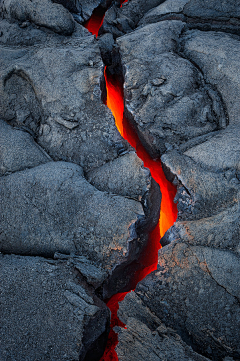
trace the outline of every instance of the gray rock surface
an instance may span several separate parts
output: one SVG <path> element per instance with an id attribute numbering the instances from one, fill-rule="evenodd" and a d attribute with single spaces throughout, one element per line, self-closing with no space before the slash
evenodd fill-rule
<path id="1" fill-rule="evenodd" d="M 118 328 L 118 336 L 119 342 L 116 348 L 119 361 L 133 361 L 137 360 L 142 361 L 148 360 L 153 361 L 177 360 L 186 361 L 207 361 L 208 359 L 194 352 L 188 345 L 184 343 L 180 336 L 172 329 L 164 325 L 159 318 L 152 314 L 148 308 L 143 303 L 136 293 L 130 292 L 120 304 L 118 314 L 121 320 L 126 324 L 126 328 Z"/>
<path id="2" fill-rule="evenodd" d="M 117 157 L 119 151 L 127 148 L 117 130 L 111 113 L 102 102 L 100 89 L 103 75 L 103 65 L 97 43 L 93 36 L 84 35 L 79 24 L 76 33 L 70 40 L 54 34 L 45 38 L 43 42 L 34 45 L 34 37 L 28 45 L 28 36 L 32 29 L 27 29 L 18 35 L 17 28 L 11 28 L 11 36 L 16 39 L 14 44 L 6 44 L 8 36 L 0 38 L 1 57 L 0 98 L 0 116 L 14 126 L 26 126 L 33 131 L 36 140 L 54 160 L 61 160 L 73 162 L 83 166 L 85 171 L 98 166 Z M 21 34 L 25 39 L 25 48 L 15 46 Z M 19 44 L 23 43 L 23 38 Z"/>
<path id="3" fill-rule="evenodd" d="M 240 18 L 240 5 L 238 1 L 232 0 L 224 1 L 220 3 L 216 0 L 202 0 L 204 1 L 196 0 L 190 0 L 184 7 L 184 13 L 189 16 L 194 17 L 199 17 L 207 19 L 217 19 L 221 20 L 225 19 L 229 20 L 229 18 Z"/>
<path id="4" fill-rule="evenodd" d="M 6 17 L 11 19 L 15 19 L 22 23 L 26 21 L 30 21 L 39 26 L 42 26 L 50 29 L 57 33 L 68 35 L 72 34 L 74 30 L 74 21 L 71 15 L 62 5 L 53 3 L 49 0 L 21 0 L 20 2 L 16 0 L 2 0 L 0 7 Z"/>
<path id="5" fill-rule="evenodd" d="M 141 201 L 143 196 L 149 191 L 151 184 L 151 178 L 150 171 L 143 166 L 143 162 L 138 157 L 135 152 L 131 152 L 112 161 L 107 163 L 101 167 L 89 171 L 86 175 L 87 180 L 98 189 L 102 191 L 108 191 L 112 193 L 127 197 L 132 198 L 136 200 Z"/>
<path id="6" fill-rule="evenodd" d="M 106 13 L 100 33 L 103 32 L 108 32 L 112 33 L 115 37 L 122 36 L 122 35 L 132 31 L 136 26 L 145 13 L 146 13 L 151 9 L 155 7 L 164 2 L 164 0 L 132 0 L 125 3 L 119 8 L 116 3 L 112 2 L 114 3 Z"/>
<path id="7" fill-rule="evenodd" d="M 96 9 L 103 1 L 101 0 L 53 0 L 53 2 L 61 4 L 65 7 L 70 11 L 79 15 L 81 15 L 80 16 L 79 20 L 83 22 L 89 19 L 91 16 L 95 8 Z"/>
<path id="8" fill-rule="evenodd" d="M 5 175 L 5 174 L 23 170 L 27 168 L 31 168 L 51 161 L 51 159 L 43 149 L 35 143 L 33 139 L 30 134 L 25 131 L 14 129 L 4 121 L 0 120 L 0 175 Z"/>
<path id="9" fill-rule="evenodd" d="M 139 243 L 136 231 L 138 220 L 144 216 L 142 205 L 136 201 L 99 191 L 91 185 L 84 179 L 82 169 L 78 166 L 70 163 L 58 162 L 51 162 L 31 169 L 9 175 L 1 178 L 1 252 L 35 255 L 40 255 L 51 258 L 56 251 L 68 254 L 73 253 L 85 255 L 98 263 L 101 262 L 106 269 L 112 269 L 128 258 L 129 243 Z"/>
<path id="10" fill-rule="evenodd" d="M 81 278 L 82 277 L 75 267 L 74 260 L 57 261 L 49 260 L 38 257 L 27 257 L 0 254 L 0 269 L 1 275 L 0 286 L 1 290 L 0 297 L 1 310 L 0 317 L 0 336 L 1 340 L 0 351 L 2 361 L 13 360 L 25 361 L 29 360 L 50 360 L 54 361 L 69 360 L 86 360 L 97 361 L 102 355 L 104 341 L 107 337 L 110 316 L 109 311 L 103 302 L 95 296 L 92 288 L 88 286 Z"/>
<path id="11" fill-rule="evenodd" d="M 239 199 L 240 183 L 236 176 L 232 173 L 232 177 L 227 178 L 226 174 L 217 173 L 201 168 L 201 166 L 189 157 L 174 151 L 172 151 L 162 156 L 162 161 L 169 172 L 175 176 L 175 182 L 178 182 L 178 191 L 176 197 L 178 203 L 179 219 L 190 220 L 209 217 L 220 212 L 228 207 L 230 207 L 239 203 Z"/>
<path id="12" fill-rule="evenodd" d="M 240 336 L 239 332 L 240 318 L 239 295 L 239 277 L 234 273 L 239 271 L 239 257 L 229 251 L 223 251 L 209 247 L 191 246 L 180 241 L 175 241 L 160 251 L 158 270 L 148 276 L 138 286 L 136 291 L 145 305 L 169 327 L 173 327 L 186 343 L 198 348 L 198 352 L 203 353 L 214 359 L 220 359 L 227 355 L 238 359 L 240 353 L 239 346 Z"/>
<path id="13" fill-rule="evenodd" d="M 179 19 L 187 22 L 191 28 L 201 28 L 205 30 L 215 29 L 222 30 L 229 32 L 240 33 L 238 32 L 239 26 L 239 19 L 240 9 L 238 1 L 233 0 L 231 1 L 225 1 L 220 3 L 216 0 L 203 1 L 195 0 L 166 0 L 161 4 L 148 11 L 141 19 L 138 24 L 139 25 L 153 23 L 168 19 Z"/>
<path id="14" fill-rule="evenodd" d="M 129 119 L 135 128 L 141 141 L 153 157 L 157 157 L 171 147 L 177 147 L 188 140 L 208 133 L 226 127 L 226 119 L 219 94 L 211 87 L 206 84 L 201 73 L 191 62 L 177 54 L 177 43 L 184 25 L 181 21 L 164 21 L 159 23 L 148 25 L 118 39 L 117 42 L 120 48 L 120 52 L 124 73 L 125 110 Z"/>
<path id="15" fill-rule="evenodd" d="M 227 174 L 229 170 L 234 176 L 234 173 L 238 175 L 240 166 L 239 161 L 239 156 L 240 146 L 239 142 L 240 134 L 240 130 L 238 125 L 229 125 L 227 129 L 221 132 L 217 135 L 208 140 L 188 149 L 184 154 L 188 156 L 198 163 L 206 169 L 218 172 L 224 171 Z"/>
<path id="16" fill-rule="evenodd" d="M 239 38 L 234 36 L 219 32 L 203 32 L 195 30 L 188 33 L 183 37 L 183 45 L 185 56 L 196 64 L 202 71 L 207 82 L 211 84 L 218 89 L 221 94 L 223 101 L 226 106 L 230 124 L 231 123 L 239 123 L 240 106 L 238 101 L 240 93 L 240 79 L 238 69 L 238 61 L 240 53 L 240 45 Z"/>
<path id="17" fill-rule="evenodd" d="M 187 3 L 191 1 L 192 0 L 167 0 L 163 2 L 163 3 L 156 7 L 150 10 L 143 16 L 138 25 L 144 25 L 157 22 L 163 19 L 163 17 L 169 14 L 169 15 L 173 13 L 178 14 L 182 12 L 184 7 Z"/>
<path id="18" fill-rule="evenodd" d="M 154 158 L 161 158 L 166 177 L 177 186 L 178 219 L 160 242 L 166 245 L 159 253 L 158 269 L 139 283 L 135 292 L 130 293 L 120 305 L 118 315 L 128 327 L 115 329 L 119 333 L 118 360 L 189 360 L 240 361 L 240 318 L 239 169 L 239 35 L 239 1 L 160 0 L 148 1 L 131 0 L 120 8 L 117 0 L 108 10 L 97 41 L 81 24 L 87 20 L 98 5 L 106 9 L 109 1 L 45 0 L 2 0 L 0 22 L 0 152 L 0 252 L 21 254 L 25 256 L 0 255 L 1 295 L 3 324 L 0 349 L 5 359 L 28 360 L 38 359 L 98 361 L 104 348 L 108 329 L 109 313 L 93 293 L 106 299 L 116 292 L 129 290 L 139 269 L 149 240 L 149 233 L 159 220 L 160 190 L 132 149 L 118 133 L 112 114 L 102 102 L 105 98 L 104 65 L 110 65 L 109 72 L 118 72 L 124 80 L 125 114 L 145 147 Z"/>

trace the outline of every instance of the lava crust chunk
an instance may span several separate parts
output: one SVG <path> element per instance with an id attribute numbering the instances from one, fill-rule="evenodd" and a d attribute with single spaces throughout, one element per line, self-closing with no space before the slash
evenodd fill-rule
<path id="1" fill-rule="evenodd" d="M 118 333 L 119 342 L 116 348 L 119 361 L 144 361 L 148 360 L 155 361 L 175 360 L 188 361 L 207 361 L 208 359 L 194 352 L 191 347 L 188 346 L 174 330 L 166 326 L 157 316 L 150 312 L 149 308 L 144 305 L 140 298 L 135 292 L 130 292 L 120 304 L 118 315 L 121 321 L 126 324 L 126 328 L 115 328 Z"/>
<path id="2" fill-rule="evenodd" d="M 205 135 L 226 126 L 226 119 L 219 94 L 210 86 L 206 84 L 201 72 L 189 61 L 176 53 L 180 34 L 184 25 L 181 21 L 165 21 L 157 24 L 148 25 L 118 39 L 117 42 L 119 46 L 124 74 L 125 109 L 126 115 L 135 128 L 141 141 L 153 157 L 158 157 L 168 149 L 179 146 L 190 139 Z"/>
<path id="3" fill-rule="evenodd" d="M 38 257 L 26 257 L 11 255 L 0 255 L 1 285 L 0 303 L 5 306 L 1 308 L 0 318 L 1 326 L 0 334 L 1 340 L 0 352 L 2 361 L 13 360 L 25 361 L 30 360 L 50 360 L 54 361 L 73 360 L 86 360 L 97 361 L 102 355 L 108 332 L 110 316 L 109 311 L 103 302 L 94 295 L 93 288 L 87 286 L 78 270 L 76 269 L 74 260 L 48 260 Z"/>
<path id="4" fill-rule="evenodd" d="M 15 8 L 4 2 L 3 4 L 12 17 L 0 20 L 1 35 L 0 40 L 1 56 L 0 70 L 0 114 L 2 118 L 0 122 L 1 131 L 0 142 L 1 155 L 0 159 L 1 183 L 1 233 L 0 248 L 1 252 L 48 257 L 53 257 L 55 252 L 74 253 L 81 255 L 98 264 L 104 271 L 105 277 L 99 285 L 103 297 L 109 297 L 115 292 L 129 286 L 131 275 L 126 273 L 129 266 L 133 270 L 141 265 L 136 264 L 138 256 L 148 241 L 150 232 L 158 222 L 161 196 L 159 188 L 134 152 L 128 153 L 131 149 L 120 135 L 116 127 L 112 114 L 102 101 L 103 79 L 103 65 L 97 41 L 80 25 L 76 23 L 71 37 L 56 34 L 52 27 L 42 25 L 41 29 L 37 28 L 34 21 L 19 25 L 10 10 Z M 36 7 L 35 12 L 38 16 L 43 15 L 40 8 Z M 26 10 L 24 2 L 19 2 L 20 9 Z M 62 5 L 52 4 L 60 9 L 67 11 Z"/>

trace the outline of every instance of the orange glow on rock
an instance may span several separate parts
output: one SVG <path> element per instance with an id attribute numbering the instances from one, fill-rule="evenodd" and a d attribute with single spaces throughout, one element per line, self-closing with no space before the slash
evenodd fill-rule
<path id="1" fill-rule="evenodd" d="M 131 146 L 135 148 L 137 154 L 143 161 L 145 167 L 150 169 L 151 175 L 159 185 L 162 195 L 160 215 L 159 223 L 150 234 L 148 245 L 140 257 L 139 262 L 143 267 L 134 276 L 134 281 L 135 285 L 148 275 L 148 274 L 157 269 L 158 259 L 158 251 L 161 247 L 160 240 L 168 229 L 173 225 L 177 218 L 177 206 L 174 202 L 174 198 L 176 194 L 176 190 L 172 183 L 167 180 L 163 171 L 160 159 L 156 160 L 152 159 L 140 142 L 136 132 L 129 123 L 124 115 L 124 94 L 123 85 L 116 75 L 111 75 L 105 67 L 105 72 L 104 72 L 106 84 L 107 94 L 106 104 L 113 114 L 117 128 L 122 136 L 129 142 Z M 118 342 L 117 334 L 113 330 L 112 328 L 117 325 L 122 327 L 126 326 L 117 318 L 117 311 L 119 307 L 118 303 L 123 300 L 127 292 L 115 295 L 109 300 L 107 304 L 111 311 L 111 329 L 106 349 L 101 361 L 114 361 L 118 359 L 115 349 Z"/>
<path id="2" fill-rule="evenodd" d="M 90 32 L 97 37 L 98 37 L 99 30 L 101 27 L 102 26 L 105 14 L 105 10 L 101 8 L 97 8 L 93 11 L 92 15 L 88 21 L 84 25 L 88 30 Z"/>
<path id="3" fill-rule="evenodd" d="M 160 237 L 163 237 L 165 233 L 173 224 L 176 220 L 177 216 L 177 206 L 173 201 L 176 194 L 176 189 L 171 182 L 169 182 L 166 178 L 162 168 L 161 161 L 152 159 L 142 145 L 136 133 L 124 116 L 124 98 L 123 87 L 117 76 L 109 74 L 105 68 L 105 74 L 107 93 L 107 99 L 106 104 L 112 112 L 114 116 L 116 125 L 121 135 L 129 142 L 131 146 L 135 148 L 137 155 L 143 160 L 145 168 L 149 168 L 152 176 L 159 185 L 162 193 L 161 210 L 159 223 L 160 227 Z"/>
<path id="4" fill-rule="evenodd" d="M 120 0 L 121 7 L 123 7 L 121 6 L 129 0 Z"/>
<path id="5" fill-rule="evenodd" d="M 128 292 L 123 292 L 125 293 L 119 293 L 112 296 L 106 304 L 109 308 L 111 312 L 111 322 L 110 326 L 111 328 L 108 339 L 106 348 L 104 354 L 100 360 L 101 361 L 118 361 L 118 357 L 116 352 L 115 349 L 118 343 L 118 337 L 116 333 L 113 329 L 115 326 L 119 326 L 124 328 L 126 327 L 123 322 L 120 321 L 117 315 L 117 312 L 119 308 L 119 303 L 123 300 L 125 296 Z"/>

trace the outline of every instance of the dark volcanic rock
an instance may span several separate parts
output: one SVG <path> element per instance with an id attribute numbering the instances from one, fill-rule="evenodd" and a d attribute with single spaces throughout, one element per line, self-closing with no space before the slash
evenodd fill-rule
<path id="1" fill-rule="evenodd" d="M 225 251 L 208 247 L 196 246 L 190 246 L 186 243 L 175 241 L 160 251 L 158 270 L 150 275 L 138 285 L 136 292 L 147 306 L 168 326 L 173 327 L 186 342 L 195 346 L 200 351 L 216 359 L 227 354 L 239 359 L 240 353 L 239 345 L 240 341 L 240 307 L 239 278 L 236 274 L 240 272 L 239 256 L 230 251 Z"/>
<path id="2" fill-rule="evenodd" d="M 235 18 L 240 18 L 240 5 L 238 1 L 234 0 L 229 0 L 225 2 L 221 2 L 221 3 L 217 0 L 190 0 L 184 7 L 183 12 L 187 15 L 193 17 L 199 17 L 207 19 L 228 19 L 232 17 Z"/>
<path id="3" fill-rule="evenodd" d="M 224 173 L 216 173 L 206 170 L 188 156 L 172 151 L 162 156 L 162 161 L 171 173 L 175 175 L 175 182 L 177 179 L 178 185 L 178 191 L 176 197 L 178 203 L 179 219 L 190 220 L 211 216 L 221 211 L 238 203 L 239 199 L 240 183 L 236 176 L 233 175 L 229 180 Z"/>
<path id="4" fill-rule="evenodd" d="M 0 255 L 0 270 L 1 276 L 0 285 L 1 289 L 0 298 L 1 309 L 0 316 L 1 327 L 0 332 L 1 343 L 0 347 L 1 361 L 14 360 L 24 361 L 29 360 L 50 360 L 54 361 L 69 360 L 86 360 L 97 361 L 101 356 L 108 332 L 110 315 L 108 310 L 104 303 L 95 296 L 93 290 L 81 280 L 81 276 L 75 267 L 74 260 L 62 261 L 47 260 L 39 257 L 24 257 L 12 255 Z"/>
<path id="5" fill-rule="evenodd" d="M 177 55 L 177 43 L 184 24 L 179 21 L 165 21 L 157 24 L 148 25 L 118 39 L 117 42 L 120 48 L 121 59 L 124 71 L 124 88 L 126 100 L 126 114 L 136 129 L 140 139 L 153 157 L 157 157 L 170 147 L 176 147 L 190 139 L 203 135 L 226 126 L 226 120 L 220 97 L 210 86 L 206 84 L 200 71 L 189 61 Z"/>
<path id="6" fill-rule="evenodd" d="M 118 4 L 114 3 L 106 13 L 100 32 L 110 32 L 116 37 L 117 37 L 132 31 L 136 26 L 141 18 L 151 9 L 155 7 L 164 2 L 164 0 L 132 0 L 125 3 L 119 8 Z"/>
<path id="7" fill-rule="evenodd" d="M 75 35 L 69 39 L 53 34 L 47 37 L 43 36 L 44 41 L 34 45 L 34 40 L 28 44 L 28 35 L 36 33 L 28 28 L 21 34 L 25 41 L 25 48 L 15 47 L 20 34 L 15 33 L 15 25 L 10 28 L 11 36 L 16 39 L 13 44 L 6 44 L 9 40 L 7 35 L 0 39 L 1 57 L 0 67 L 1 71 L 0 88 L 0 114 L 3 119 L 15 126 L 26 126 L 34 132 L 37 141 L 54 160 L 70 161 L 79 164 L 86 170 L 99 166 L 117 157 L 119 150 L 125 147 L 124 142 L 117 130 L 111 113 L 102 102 L 100 89 L 103 76 L 103 66 L 97 42 L 92 35 L 83 36 L 82 26 L 78 25 Z M 19 44 L 23 44 L 22 38 Z"/>
<path id="8" fill-rule="evenodd" d="M 30 134 L 25 131 L 14 129 L 4 121 L 0 120 L 0 175 L 5 175 L 3 174 L 19 171 L 27 168 L 31 168 L 47 162 L 51 161 L 51 159 L 43 149 L 35 143 Z"/>
<path id="9" fill-rule="evenodd" d="M 187 32 L 183 39 L 183 50 L 185 54 L 190 60 L 195 62 L 204 74 L 204 76 L 207 82 L 215 86 L 221 94 L 228 113 L 230 124 L 235 123 L 239 124 L 240 114 L 240 106 L 239 102 L 240 90 L 240 76 L 238 70 L 238 62 L 240 54 L 240 42 L 238 37 L 234 37 L 230 35 L 219 32 L 203 32 L 195 30 L 193 31 Z"/>
<path id="10" fill-rule="evenodd" d="M 147 360 L 156 361 L 174 360 L 189 361 L 207 361 L 208 359 L 194 352 L 188 345 L 184 343 L 180 336 L 172 329 L 164 325 L 143 303 L 136 293 L 132 292 L 125 297 L 124 301 L 120 303 L 118 314 L 121 320 L 126 324 L 126 328 L 118 328 L 118 338 L 119 342 L 116 348 L 119 361 L 143 361 Z"/>
<path id="11" fill-rule="evenodd" d="M 138 25 L 153 23 L 168 19 L 180 19 L 186 21 L 190 27 L 194 27 L 201 28 L 205 30 L 209 30 L 215 28 L 221 31 L 223 29 L 229 32 L 239 33 L 240 4 L 235 0 L 221 2 L 214 0 L 206 0 L 202 1 L 198 0 L 167 0 L 158 6 L 150 10 L 143 16 Z"/>
<path id="12" fill-rule="evenodd" d="M 72 34 L 74 30 L 74 21 L 71 15 L 63 6 L 58 4 L 54 4 L 49 0 L 20 0 L 22 1 L 14 0 L 2 0 L 2 4 L 0 4 L 0 9 L 7 18 L 19 20 L 17 21 L 21 22 L 30 21 L 39 26 L 42 26 L 50 29 L 57 33 L 68 35 Z"/>
<path id="13" fill-rule="evenodd" d="M 70 163 L 58 162 L 51 162 L 44 165 L 10 175 L 1 178 L 1 252 L 35 255 L 42 255 L 50 258 L 55 252 L 84 254 L 97 262 L 101 262 L 106 269 L 112 269 L 118 264 L 127 260 L 129 248 L 129 242 L 138 242 L 136 232 L 136 224 L 139 218 L 144 216 L 142 205 L 138 202 L 122 197 L 101 192 L 88 183 L 84 178 L 82 169 L 78 166 Z"/>
<path id="14" fill-rule="evenodd" d="M 127 197 L 132 198 L 136 200 L 141 201 L 143 196 L 149 191 L 151 183 L 151 178 L 150 173 L 148 169 L 144 168 L 143 163 L 138 157 L 134 151 L 117 158 L 113 161 L 107 163 L 101 167 L 89 171 L 86 175 L 87 180 L 98 189 L 102 191 L 108 191 L 112 193 Z"/>
<path id="15" fill-rule="evenodd" d="M 7 135 L 3 135 L 4 158 L 2 162 L 3 174 L 20 171 L 1 179 L 1 191 L 3 200 L 1 214 L 1 251 L 21 254 L 51 256 L 56 252 L 80 254 L 103 265 L 108 271 L 107 277 L 114 273 L 115 281 L 111 282 L 111 287 L 106 286 L 103 292 L 106 297 L 111 293 L 127 286 L 131 276 L 122 270 L 130 265 L 132 273 L 135 269 L 138 255 L 148 242 L 148 233 L 158 222 L 160 203 L 160 189 L 151 178 L 149 172 L 142 169 L 136 179 L 129 173 L 129 169 L 142 168 L 142 162 L 134 155 L 125 155 L 118 159 L 118 155 L 126 153 L 130 148 L 119 134 L 110 111 L 102 102 L 101 88 L 103 84 L 103 66 L 97 41 L 77 24 L 71 39 L 44 30 L 40 32 L 31 25 L 18 31 L 18 26 L 2 19 L 1 26 L 4 32 L 0 38 L 0 45 L 2 49 L 0 85 L 0 114 L 6 122 L 2 123 Z M 101 192 L 84 180 L 83 171 L 95 178 L 105 171 L 104 165 L 116 175 L 117 166 L 121 174 L 121 180 L 112 187 L 105 182 L 101 185 L 94 180 Z M 50 160 L 67 162 L 51 163 L 35 167 Z M 33 141 L 23 130 L 33 135 L 37 145 Z M 12 147 L 14 133 L 19 138 Z M 24 145 L 20 142 L 25 137 L 26 141 Z M 43 148 L 52 158 L 48 157 Z"/>

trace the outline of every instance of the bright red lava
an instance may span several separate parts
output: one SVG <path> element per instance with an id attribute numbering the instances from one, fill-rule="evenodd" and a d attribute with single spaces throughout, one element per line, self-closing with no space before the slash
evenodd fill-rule
<path id="1" fill-rule="evenodd" d="M 102 26 L 105 14 L 105 10 L 101 8 L 97 8 L 93 11 L 92 15 L 88 21 L 84 25 L 88 30 L 90 32 L 97 37 L 98 37 L 99 30 L 101 27 Z"/>
<path id="2" fill-rule="evenodd" d="M 100 7 L 99 7 L 95 9 L 94 10 L 91 17 L 90 18 L 84 25 L 88 30 L 90 32 L 97 37 L 98 37 L 99 30 L 101 27 L 103 23 L 106 10 Z M 123 7 L 121 6 L 129 0 L 120 0 L 120 7 Z"/>
<path id="3" fill-rule="evenodd" d="M 121 6 L 129 0 L 120 0 L 121 7 L 123 7 Z"/>
<path id="4" fill-rule="evenodd" d="M 148 246 L 140 258 L 139 262 L 143 267 L 134 277 L 135 285 L 153 271 L 157 269 L 158 257 L 158 251 L 161 247 L 160 243 L 160 239 L 173 224 L 177 218 L 177 205 L 173 202 L 176 194 L 176 189 L 166 178 L 162 168 L 160 159 L 156 160 L 152 159 L 142 145 L 135 131 L 124 116 L 124 95 L 123 86 L 118 77 L 109 73 L 105 67 L 105 75 L 107 94 L 106 104 L 113 114 L 115 119 L 116 125 L 121 135 L 129 142 L 131 146 L 135 148 L 137 155 L 143 160 L 145 168 L 149 168 L 152 176 L 159 185 L 162 193 L 160 216 L 159 222 L 155 229 L 151 232 Z M 114 295 L 107 303 L 107 305 L 111 311 L 111 329 L 107 345 L 105 352 L 100 361 L 117 361 L 118 359 L 115 349 L 118 342 L 117 334 L 113 330 L 114 325 L 124 327 L 126 326 L 118 319 L 117 314 L 119 307 L 119 302 L 123 300 L 127 292 Z"/>

